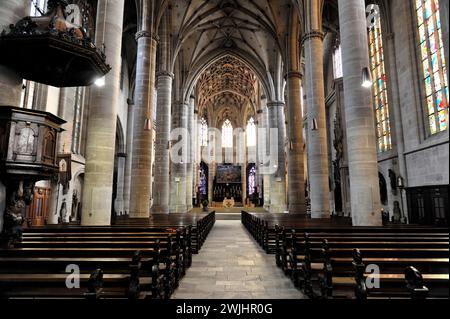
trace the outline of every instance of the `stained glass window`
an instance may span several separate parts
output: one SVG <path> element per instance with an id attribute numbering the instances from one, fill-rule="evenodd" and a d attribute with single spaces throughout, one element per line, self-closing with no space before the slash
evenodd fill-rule
<path id="1" fill-rule="evenodd" d="M 381 22 L 381 18 L 376 18 L 373 25 L 369 30 L 369 43 L 370 65 L 373 81 L 373 100 L 376 117 L 376 127 L 378 150 L 380 152 L 384 152 L 392 149 L 389 106 L 388 98 L 387 83 L 388 79 L 386 73 L 385 68 Z"/>
<path id="2" fill-rule="evenodd" d="M 79 154 L 81 141 L 80 139 L 81 133 L 81 129 L 83 110 L 84 88 L 78 87 L 75 92 L 74 115 L 73 123 L 72 142 L 72 152 L 75 154 Z"/>
<path id="3" fill-rule="evenodd" d="M 247 124 L 247 130 L 246 128 L 247 138 L 247 145 L 248 147 L 252 147 L 256 146 L 256 126 L 253 118 L 254 117 L 250 118 Z"/>
<path id="4" fill-rule="evenodd" d="M 429 127 L 429 133 L 432 135 L 444 131 L 448 129 L 448 104 L 449 98 L 447 72 L 447 67 L 445 63 L 444 47 L 442 38 L 441 25 L 438 0 L 415 0 L 418 26 L 418 32 L 420 47 L 420 55 L 426 99 L 425 101 Z"/>
<path id="5" fill-rule="evenodd" d="M 226 119 L 222 127 L 222 147 L 225 148 L 232 148 L 233 146 L 233 128 L 231 123 L 230 120 Z"/>
<path id="6" fill-rule="evenodd" d="M 208 125 L 205 119 L 206 118 L 202 118 L 200 122 L 200 142 L 202 147 L 207 147 L 208 145 Z"/>
<path id="7" fill-rule="evenodd" d="M 333 64 L 334 78 L 336 79 L 341 78 L 343 77 L 342 60 L 342 55 L 341 46 L 339 45 L 335 50 L 333 54 Z"/>
<path id="8" fill-rule="evenodd" d="M 248 180 L 248 195 L 251 196 L 255 193 L 256 189 L 256 166 L 254 165 L 253 164 L 249 171 Z"/>

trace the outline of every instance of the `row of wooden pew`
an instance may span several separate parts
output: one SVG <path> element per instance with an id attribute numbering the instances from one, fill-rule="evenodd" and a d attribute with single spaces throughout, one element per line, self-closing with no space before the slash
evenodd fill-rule
<path id="1" fill-rule="evenodd" d="M 198 253 L 215 222 L 215 212 L 208 214 L 188 214 L 154 215 L 149 219 L 137 223 L 131 220 L 109 227 L 81 227 L 77 226 L 59 227 L 31 228 L 24 230 L 22 239 L 12 248 L 0 250 L 0 298 L 13 299 L 29 298 L 72 299 L 84 298 L 95 299 L 103 298 L 112 299 L 169 299 L 192 262 L 192 254 Z"/>
<path id="2" fill-rule="evenodd" d="M 275 254 L 275 261 L 292 280 L 295 285 L 311 298 L 356 298 L 360 299 L 375 298 L 386 298 L 390 299 L 401 298 L 449 298 L 449 228 L 410 226 L 362 227 L 352 227 L 346 220 L 309 220 L 304 217 L 288 215 L 254 214 L 242 212 L 242 222 L 267 253 Z"/>

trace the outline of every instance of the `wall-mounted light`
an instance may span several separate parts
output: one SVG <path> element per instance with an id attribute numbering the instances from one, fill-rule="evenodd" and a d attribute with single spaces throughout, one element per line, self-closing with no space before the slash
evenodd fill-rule
<path id="1" fill-rule="evenodd" d="M 362 87 L 367 88 L 371 88 L 373 83 L 371 75 L 368 67 L 364 67 L 362 70 Z"/>
<path id="2" fill-rule="evenodd" d="M 144 127 L 144 131 L 151 131 L 152 129 L 152 124 L 151 119 L 147 118 L 146 117 Z"/>
<path id="3" fill-rule="evenodd" d="M 312 131 L 318 131 L 318 123 L 316 118 L 315 117 L 312 121 Z"/>
<path id="4" fill-rule="evenodd" d="M 106 80 L 104 75 L 103 77 L 99 78 L 95 81 L 95 85 L 98 87 L 104 87 L 106 83 Z"/>
<path id="5" fill-rule="evenodd" d="M 398 176 L 397 181 L 397 187 L 402 190 L 403 189 L 405 188 L 404 178 L 400 176 Z"/>

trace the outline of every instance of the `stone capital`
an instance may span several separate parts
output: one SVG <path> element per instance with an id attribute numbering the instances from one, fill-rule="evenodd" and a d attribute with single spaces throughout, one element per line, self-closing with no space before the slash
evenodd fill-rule
<path id="1" fill-rule="evenodd" d="M 159 37 L 156 33 L 144 30 L 140 30 L 142 31 L 138 31 L 135 36 L 136 41 L 137 41 L 141 38 L 150 38 L 157 42 L 159 42 Z"/>
<path id="2" fill-rule="evenodd" d="M 173 81 L 174 77 L 174 74 L 172 72 L 166 71 L 159 71 L 156 76 L 157 78 L 162 77 L 170 77 Z"/>
<path id="3" fill-rule="evenodd" d="M 281 101 L 271 101 L 267 103 L 267 108 L 284 107 L 285 107 L 285 102 Z"/>
<path id="4" fill-rule="evenodd" d="M 302 72 L 298 71 L 290 71 L 286 73 L 285 76 L 286 79 L 294 78 L 295 77 L 301 79 L 303 78 L 303 76 Z"/>
<path id="5" fill-rule="evenodd" d="M 301 41 L 302 45 L 307 41 L 311 40 L 312 39 L 317 38 L 323 41 L 325 36 L 323 32 L 319 30 L 311 30 L 303 35 Z"/>

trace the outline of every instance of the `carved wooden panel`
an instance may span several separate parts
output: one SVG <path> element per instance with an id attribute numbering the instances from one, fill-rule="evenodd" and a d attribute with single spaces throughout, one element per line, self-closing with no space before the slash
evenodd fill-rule
<path id="1" fill-rule="evenodd" d="M 15 127 L 15 132 L 13 154 L 13 159 L 16 161 L 36 161 L 38 143 L 39 131 L 37 124 L 33 124 L 24 122 L 18 122 Z"/>

